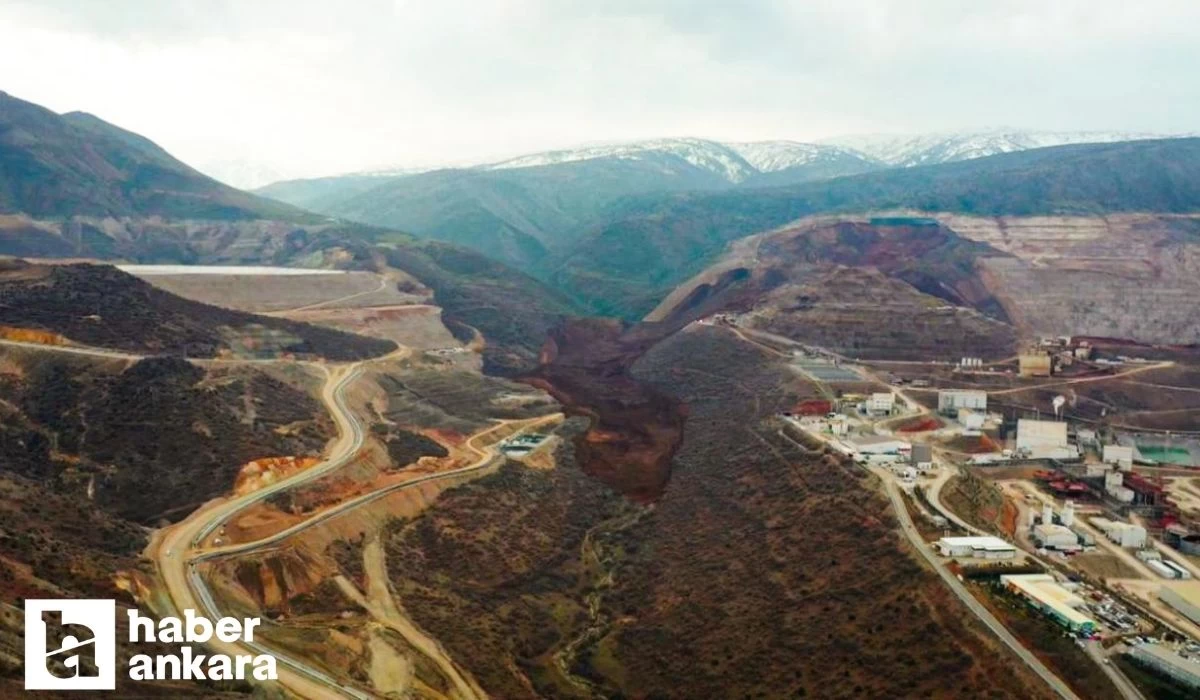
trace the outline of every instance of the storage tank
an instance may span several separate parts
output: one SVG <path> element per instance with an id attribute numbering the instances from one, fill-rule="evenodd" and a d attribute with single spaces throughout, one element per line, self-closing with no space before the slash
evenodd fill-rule
<path id="1" fill-rule="evenodd" d="M 1061 517 L 1062 524 L 1069 527 L 1073 524 L 1074 504 L 1070 499 L 1065 502 Z"/>

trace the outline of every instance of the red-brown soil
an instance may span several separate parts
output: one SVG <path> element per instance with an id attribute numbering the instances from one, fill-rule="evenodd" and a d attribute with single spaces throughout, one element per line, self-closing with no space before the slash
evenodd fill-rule
<path id="1" fill-rule="evenodd" d="M 669 479 L 671 459 L 681 440 L 686 411 L 683 404 L 631 377 L 628 368 L 664 335 L 665 329 L 647 325 L 628 327 L 617 321 L 598 319 L 575 319 L 563 323 L 553 330 L 541 353 L 542 366 L 525 380 L 545 389 L 566 407 L 569 414 L 586 416 L 592 419 L 591 427 L 576 442 L 576 456 L 585 472 L 640 503 L 652 501 L 660 496 Z"/>

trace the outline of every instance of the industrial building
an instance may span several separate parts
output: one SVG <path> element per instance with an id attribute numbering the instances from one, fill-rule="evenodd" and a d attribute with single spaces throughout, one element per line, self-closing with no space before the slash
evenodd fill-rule
<path id="1" fill-rule="evenodd" d="M 1127 471 L 1132 469 L 1134 456 L 1134 449 L 1132 446 L 1112 445 L 1104 445 L 1102 453 L 1102 458 L 1104 462 L 1116 466 L 1122 470 Z"/>
<path id="2" fill-rule="evenodd" d="M 1105 488 L 1106 492 L 1118 501 L 1122 503 L 1132 503 L 1136 495 L 1133 490 L 1123 486 L 1124 478 L 1123 474 L 1119 470 L 1105 473 Z"/>
<path id="3" fill-rule="evenodd" d="M 1033 538 L 1040 548 L 1062 551 L 1076 551 L 1081 549 L 1077 535 L 1069 527 L 1062 525 L 1042 523 L 1034 527 L 1032 533 Z"/>
<path id="4" fill-rule="evenodd" d="M 959 409 L 964 408 L 980 411 L 987 411 L 987 392 L 979 390 L 944 390 L 938 392 L 938 412 L 950 416 L 956 415 Z"/>
<path id="5" fill-rule="evenodd" d="M 1019 419 L 1017 423 L 1017 432 L 1016 445 L 1017 451 L 1033 459 L 1069 459 L 1078 457 L 1078 451 L 1068 443 L 1067 423 L 1062 421 Z"/>
<path id="6" fill-rule="evenodd" d="M 1186 659 L 1161 645 L 1153 644 L 1141 644 L 1132 647 L 1126 652 L 1130 657 L 1147 666 L 1174 679 L 1184 685 L 1195 688 L 1200 688 L 1200 661 L 1193 659 Z"/>
<path id="7" fill-rule="evenodd" d="M 1016 547 L 1009 543 L 999 538 L 991 536 L 966 536 L 962 537 L 944 537 L 938 540 L 935 544 L 942 556 L 953 557 L 969 557 L 985 559 L 1013 559 L 1016 555 Z"/>
<path id="8" fill-rule="evenodd" d="M 1158 594 L 1159 599 L 1173 608 L 1195 623 L 1200 624 L 1200 581 L 1190 580 L 1162 584 Z"/>
<path id="9" fill-rule="evenodd" d="M 888 436 L 868 435 L 854 437 L 850 442 L 850 446 L 859 454 L 896 455 L 911 450 L 911 443 Z"/>
<path id="10" fill-rule="evenodd" d="M 1019 355 L 1018 361 L 1019 375 L 1023 377 L 1049 377 L 1052 373 L 1052 359 L 1050 355 L 1045 353 L 1028 353 Z"/>
<path id="11" fill-rule="evenodd" d="M 1143 548 L 1146 543 L 1147 532 L 1143 527 L 1131 524 L 1099 517 L 1093 517 L 1088 519 L 1092 525 L 1103 532 L 1109 540 L 1127 548 Z"/>
<path id="12" fill-rule="evenodd" d="M 1084 605 L 1083 599 L 1057 583 L 1053 576 L 1046 574 L 1020 574 L 1018 575 L 1002 575 L 999 580 L 1009 591 L 1022 597 L 1033 607 L 1041 611 L 1071 631 L 1090 633 L 1095 631 L 1096 622 L 1077 610 Z"/>
<path id="13" fill-rule="evenodd" d="M 963 427 L 966 431 L 978 431 L 982 429 L 986 418 L 985 414 L 966 407 L 957 409 L 957 420 Z"/>
<path id="14" fill-rule="evenodd" d="M 868 398 L 866 404 L 866 408 L 869 413 L 877 414 L 880 413 L 884 414 L 891 413 L 895 404 L 895 394 L 891 392 L 877 392 L 871 394 Z"/>
<path id="15" fill-rule="evenodd" d="M 1163 578 L 1170 579 L 1174 579 L 1178 578 L 1177 572 L 1173 568 L 1168 566 L 1160 559 L 1152 559 L 1145 562 L 1148 567 Z"/>
<path id="16" fill-rule="evenodd" d="M 917 444 L 912 446 L 912 450 L 910 458 L 911 465 L 919 472 L 927 472 L 933 468 L 933 449 L 931 445 L 923 444 Z"/>

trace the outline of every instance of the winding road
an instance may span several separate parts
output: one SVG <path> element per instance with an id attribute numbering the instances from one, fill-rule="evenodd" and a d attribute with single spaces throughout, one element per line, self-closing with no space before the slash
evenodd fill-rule
<path id="1" fill-rule="evenodd" d="M 499 452 L 493 444 L 481 449 L 474 444 L 478 439 L 508 425 L 519 424 L 520 431 L 562 418 L 558 413 L 522 420 L 504 420 L 472 436 L 464 444 L 479 457 L 468 466 L 419 477 L 384 487 L 349 500 L 270 536 L 254 541 L 204 549 L 204 541 L 224 523 L 242 511 L 280 492 L 314 480 L 346 464 L 363 447 L 366 432 L 345 403 L 344 390 L 360 376 L 362 362 L 328 372 L 321 397 L 337 424 L 339 436 L 331 447 L 325 460 L 318 465 L 256 491 L 201 508 L 185 520 L 169 529 L 152 550 L 166 590 L 177 610 L 193 609 L 209 619 L 216 619 L 222 616 L 213 594 L 196 567 L 204 562 L 256 550 L 284 540 L 300 532 L 397 491 L 432 481 L 452 478 L 486 469 L 494 464 Z M 364 699 L 374 697 L 370 693 L 348 687 L 343 679 L 334 678 L 304 662 L 258 644 L 244 643 L 224 645 L 223 653 L 256 653 L 276 656 L 279 668 L 279 682 L 301 697 L 314 699 L 345 697 Z M 460 672 L 433 641 L 398 623 L 400 615 L 380 613 L 381 617 L 401 633 L 440 667 L 455 689 L 457 698 L 471 700 L 486 697 L 470 677 Z"/>
<path id="2" fill-rule="evenodd" d="M 222 617 L 211 592 L 197 570 L 198 558 L 193 556 L 193 550 L 220 525 L 241 511 L 281 491 L 317 478 L 345 464 L 363 445 L 366 436 L 361 425 L 352 415 L 345 403 L 344 389 L 362 374 L 360 365 L 356 364 L 332 370 L 326 369 L 327 378 L 321 395 L 337 425 L 339 434 L 322 463 L 257 491 L 202 507 L 183 521 L 168 529 L 151 547 L 160 576 L 176 611 L 191 609 L 212 620 Z M 297 695 L 315 700 L 347 697 L 366 700 L 373 695 L 347 686 L 344 682 L 304 663 L 255 642 L 225 643 L 215 637 L 207 644 L 212 650 L 229 655 L 250 654 L 270 654 L 276 658 L 279 682 Z"/>

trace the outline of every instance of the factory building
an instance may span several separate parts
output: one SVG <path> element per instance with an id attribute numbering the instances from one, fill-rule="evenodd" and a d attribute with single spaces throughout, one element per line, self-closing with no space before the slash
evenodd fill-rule
<path id="1" fill-rule="evenodd" d="M 1099 517 L 1093 517 L 1088 519 L 1092 525 L 1103 532 L 1109 540 L 1123 547 L 1132 548 L 1143 548 L 1146 543 L 1147 532 L 1143 527 L 1131 524 Z"/>
<path id="2" fill-rule="evenodd" d="M 1158 594 L 1159 599 L 1195 623 L 1200 624 L 1200 581 L 1190 580 L 1162 584 Z"/>
<path id="3" fill-rule="evenodd" d="M 1033 538 L 1040 548 L 1062 551 L 1076 551 L 1081 548 L 1076 534 L 1069 527 L 1062 525 L 1042 523 L 1034 527 L 1032 534 Z"/>
<path id="4" fill-rule="evenodd" d="M 1016 555 L 1016 548 L 1011 544 L 999 538 L 991 536 L 968 536 L 964 537 L 944 537 L 938 540 L 935 544 L 942 556 L 953 557 L 969 557 L 985 559 L 1013 559 Z"/>
<path id="5" fill-rule="evenodd" d="M 1011 592 L 1024 598 L 1028 603 L 1071 631 L 1090 633 L 1095 631 L 1096 623 L 1077 609 L 1083 606 L 1084 600 L 1057 583 L 1052 575 L 1045 574 L 1025 574 L 1021 575 L 1002 575 L 999 580 Z"/>
<path id="6" fill-rule="evenodd" d="M 938 392 L 938 412 L 950 416 L 956 415 L 959 409 L 964 408 L 980 411 L 987 411 L 987 392 L 978 390 L 944 390 Z"/>
<path id="7" fill-rule="evenodd" d="M 1051 356 L 1045 353 L 1028 353 L 1019 355 L 1018 361 L 1019 375 L 1023 377 L 1049 377 L 1052 373 L 1052 360 Z"/>
<path id="8" fill-rule="evenodd" d="M 850 445 L 858 455 L 898 455 L 902 452 L 909 452 L 912 447 L 910 443 L 889 436 L 866 435 L 856 437 L 850 441 Z"/>
<path id="9" fill-rule="evenodd" d="M 891 413 L 895 404 L 895 394 L 891 392 L 877 392 L 871 394 L 866 401 L 866 408 L 869 413 L 877 414 L 880 413 L 884 414 Z"/>
<path id="10" fill-rule="evenodd" d="M 931 445 L 923 444 L 917 444 L 912 446 L 912 450 L 910 458 L 911 465 L 919 472 L 927 472 L 933 468 L 933 450 Z"/>
<path id="11" fill-rule="evenodd" d="M 1113 445 L 1104 445 L 1102 454 L 1102 458 L 1105 463 L 1117 466 L 1121 471 L 1127 471 L 1132 470 L 1134 454 L 1133 456 L 1134 448 L 1131 446 Z"/>
<path id="12" fill-rule="evenodd" d="M 966 431 L 978 431 L 982 429 L 985 421 L 985 414 L 978 412 L 973 409 L 964 407 L 957 410 L 957 420 L 963 427 Z"/>
<path id="13" fill-rule="evenodd" d="M 1135 497 L 1135 492 L 1127 487 L 1123 486 L 1124 476 L 1120 471 L 1112 471 L 1105 474 L 1105 491 L 1118 501 L 1122 503 L 1132 503 Z"/>
<path id="14" fill-rule="evenodd" d="M 1078 457 L 1076 449 L 1068 443 L 1067 422 L 1041 420 L 1019 419 L 1017 423 L 1016 449 L 1032 459 L 1069 459 Z"/>
<path id="15" fill-rule="evenodd" d="M 1141 663 L 1187 686 L 1200 689 L 1200 662 L 1193 659 L 1186 659 L 1161 645 L 1153 644 L 1142 644 L 1130 647 L 1126 654 Z"/>

